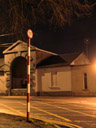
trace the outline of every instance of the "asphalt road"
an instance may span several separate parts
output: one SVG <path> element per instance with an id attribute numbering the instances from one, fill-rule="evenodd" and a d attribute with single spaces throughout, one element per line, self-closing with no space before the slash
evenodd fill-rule
<path id="1" fill-rule="evenodd" d="M 96 128 L 96 98 L 94 97 L 84 98 L 86 97 L 31 97 L 31 110 L 30 117 L 39 119 L 44 120 L 49 122 L 58 124 L 63 127 L 63 125 L 69 126 L 71 128 Z M 22 96 L 10 96 L 4 97 L 6 96 L 0 96 L 0 112 L 5 113 L 13 114 L 15 115 L 26 116 L 26 109 L 27 107 L 26 102 L 26 97 Z"/>

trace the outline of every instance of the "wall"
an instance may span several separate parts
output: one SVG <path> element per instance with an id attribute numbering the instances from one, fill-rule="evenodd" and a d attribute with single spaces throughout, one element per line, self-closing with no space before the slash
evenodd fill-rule
<path id="1" fill-rule="evenodd" d="M 90 62 L 87 56 L 83 53 L 81 53 L 76 59 L 72 61 L 71 65 L 81 65 L 90 64 Z"/>
<path id="2" fill-rule="evenodd" d="M 6 87 L 6 75 L 2 76 L 0 76 L 0 95 L 6 95 L 7 88 Z"/>
<path id="3" fill-rule="evenodd" d="M 90 64 L 92 65 L 80 66 L 76 66 L 72 67 L 72 91 L 74 96 L 96 96 L 96 69 L 95 65 L 94 65 Z M 87 89 L 84 88 L 84 73 L 87 73 Z"/>
<path id="4" fill-rule="evenodd" d="M 56 92 L 62 92 L 60 93 L 67 92 L 71 92 L 71 68 L 69 67 L 55 67 L 53 68 L 47 68 L 37 69 L 37 92 L 53 92 L 51 93 Z"/>
<path id="5" fill-rule="evenodd" d="M 18 49 L 19 52 L 12 52 L 12 54 L 10 50 L 10 53 L 4 53 L 4 64 L 5 62 L 4 70 L 6 73 L 6 86 L 8 91 L 8 95 L 10 95 L 10 90 L 12 86 L 11 83 L 11 65 L 15 58 L 16 60 L 17 57 L 21 57 L 19 56 L 26 58 L 27 60 L 27 51 L 22 51 L 22 48 L 21 50 L 20 48 L 21 51 L 19 51 L 19 48 Z M 31 89 L 34 88 L 32 87 L 36 85 L 33 85 L 33 81 L 32 80 L 33 80 L 33 76 L 34 70 L 32 69 L 35 69 L 36 65 L 36 51 L 31 51 L 31 55 L 30 59 L 31 63 L 30 62 L 31 67 L 30 70 L 31 74 L 30 72 L 31 77 L 31 84 L 32 82 L 31 86 L 32 84 Z"/>

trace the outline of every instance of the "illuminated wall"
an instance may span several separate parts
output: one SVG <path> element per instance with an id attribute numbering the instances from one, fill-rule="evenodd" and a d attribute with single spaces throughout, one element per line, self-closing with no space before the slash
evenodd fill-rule
<path id="1" fill-rule="evenodd" d="M 37 69 L 37 92 L 60 92 L 65 91 L 63 92 L 67 91 L 66 92 L 68 91 L 71 92 L 71 68 L 69 67 L 54 67 L 52 68 L 47 68 Z"/>

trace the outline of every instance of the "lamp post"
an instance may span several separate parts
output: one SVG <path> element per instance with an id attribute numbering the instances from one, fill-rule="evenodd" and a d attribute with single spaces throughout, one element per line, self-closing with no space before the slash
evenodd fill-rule
<path id="1" fill-rule="evenodd" d="M 33 33 L 31 29 L 28 29 L 27 34 L 29 39 L 28 40 L 28 62 L 27 75 L 27 121 L 29 121 L 30 115 L 30 41 L 33 36 Z"/>
<path id="2" fill-rule="evenodd" d="M 88 47 L 89 41 L 87 37 L 86 39 L 85 37 L 84 42 L 86 45 L 86 50 L 87 58 L 89 56 L 88 51 Z"/>

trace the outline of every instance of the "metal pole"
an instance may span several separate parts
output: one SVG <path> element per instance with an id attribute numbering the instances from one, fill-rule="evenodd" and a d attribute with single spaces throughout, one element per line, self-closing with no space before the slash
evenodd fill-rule
<path id="1" fill-rule="evenodd" d="M 27 84 L 27 121 L 29 121 L 30 115 L 30 39 L 29 37 L 28 46 L 28 72 L 27 76 L 28 74 L 27 79 L 28 77 Z"/>
<path id="2" fill-rule="evenodd" d="M 28 66 L 27 73 L 28 71 L 27 76 L 27 121 L 29 121 L 30 117 L 30 40 L 33 36 L 33 33 L 31 29 L 30 28 L 27 32 L 28 38 L 29 36 L 28 45 Z"/>
<path id="3" fill-rule="evenodd" d="M 86 52 L 87 58 L 89 56 L 88 51 L 88 45 L 89 41 L 86 37 L 84 40 L 84 42 L 86 46 Z"/>

